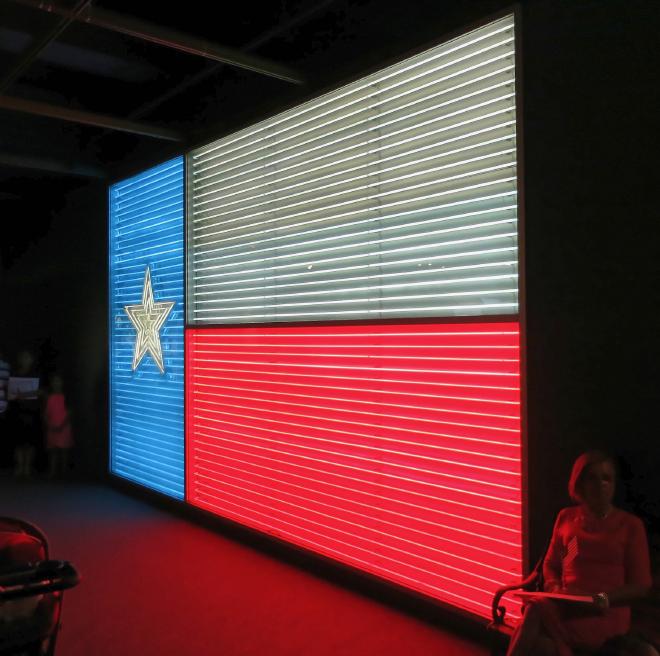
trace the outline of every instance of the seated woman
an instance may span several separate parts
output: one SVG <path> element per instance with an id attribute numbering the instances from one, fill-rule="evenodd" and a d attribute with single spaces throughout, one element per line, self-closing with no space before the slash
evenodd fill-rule
<path id="1" fill-rule="evenodd" d="M 574 463 L 569 483 L 569 494 L 577 505 L 563 509 L 557 517 L 548 551 L 543 564 L 545 591 L 591 596 L 591 603 L 564 602 L 545 599 L 532 602 L 527 607 L 522 620 L 511 641 L 508 656 L 539 656 L 545 654 L 556 656 L 572 656 L 575 650 L 595 652 L 609 639 L 626 633 L 630 628 L 630 602 L 645 596 L 651 585 L 648 544 L 644 526 L 639 518 L 612 505 L 615 487 L 615 464 L 612 458 L 599 451 L 590 451 L 580 456 Z M 651 646 L 647 652 L 642 645 L 638 654 L 658 654 Z"/>

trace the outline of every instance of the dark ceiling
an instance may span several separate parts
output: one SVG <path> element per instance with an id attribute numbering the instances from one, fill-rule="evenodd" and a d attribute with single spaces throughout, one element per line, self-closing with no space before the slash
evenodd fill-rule
<path id="1" fill-rule="evenodd" d="M 196 0 L 152 3 L 123 0 L 0 0 L 0 207 L 38 193 L 36 183 L 52 196 L 56 189 L 63 193 L 92 181 L 113 180 L 292 105 L 373 68 L 436 41 L 457 28 L 497 10 L 503 3 L 497 0 L 391 2 L 380 0 L 248 0 L 228 4 Z"/>

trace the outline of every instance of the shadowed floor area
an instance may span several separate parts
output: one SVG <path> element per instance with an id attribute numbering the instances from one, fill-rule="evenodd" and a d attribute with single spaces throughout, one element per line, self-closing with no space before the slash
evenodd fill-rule
<path id="1" fill-rule="evenodd" d="M 84 577 L 81 585 L 65 594 L 64 619 L 57 652 L 59 656 L 165 655 L 284 656 L 304 655 L 411 656 L 483 656 L 487 649 L 289 564 L 108 487 L 83 484 L 16 483 L 5 478 L 0 480 L 1 514 L 23 518 L 40 526 L 50 538 L 51 557 L 73 561 Z"/>

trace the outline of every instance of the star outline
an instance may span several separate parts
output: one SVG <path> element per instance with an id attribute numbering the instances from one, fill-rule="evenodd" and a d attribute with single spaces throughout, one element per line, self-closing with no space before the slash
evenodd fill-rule
<path id="1" fill-rule="evenodd" d="M 124 306 L 124 310 L 136 331 L 132 367 L 132 371 L 136 371 L 145 355 L 150 354 L 161 374 L 165 373 L 160 335 L 160 331 L 176 302 L 172 301 L 154 302 L 150 266 L 146 265 L 141 304 L 128 305 Z"/>

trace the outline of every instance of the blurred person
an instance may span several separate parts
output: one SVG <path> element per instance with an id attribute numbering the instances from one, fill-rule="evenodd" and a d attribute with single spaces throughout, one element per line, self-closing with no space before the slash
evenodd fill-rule
<path id="1" fill-rule="evenodd" d="M 8 380 L 10 375 L 10 369 L 9 364 L 5 359 L 1 351 L 0 352 L 0 417 L 4 417 L 8 406 L 7 395 Z"/>
<path id="2" fill-rule="evenodd" d="M 8 403 L 8 381 L 10 374 L 10 369 L 9 364 L 5 359 L 0 350 L 0 463 L 4 464 L 6 454 L 7 434 L 6 422 Z"/>
<path id="3" fill-rule="evenodd" d="M 40 391 L 37 387 L 37 391 L 23 392 L 18 392 L 14 398 L 9 397 L 9 429 L 14 445 L 14 476 L 28 478 L 32 476 L 36 449 L 41 444 L 40 397 Z M 24 350 L 19 353 L 15 374 L 12 378 L 28 378 L 40 380 L 35 365 L 34 357 L 30 351 Z"/>
<path id="4" fill-rule="evenodd" d="M 73 443 L 70 416 L 63 391 L 63 381 L 60 375 L 54 373 L 50 380 L 50 390 L 46 400 L 44 417 L 46 433 L 46 447 L 48 455 L 49 469 L 49 477 L 54 477 L 60 474 L 65 476 L 69 467 L 69 456 Z"/>

